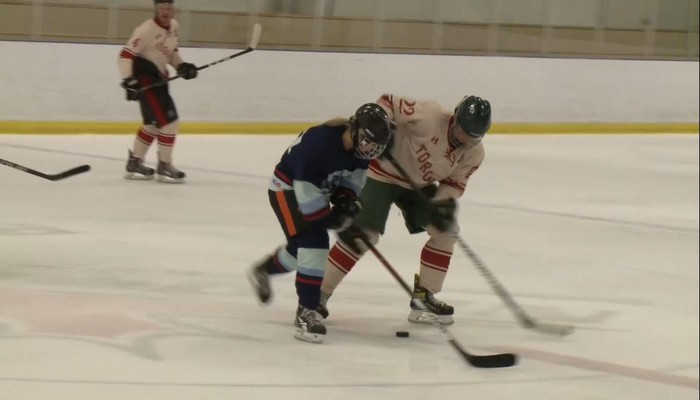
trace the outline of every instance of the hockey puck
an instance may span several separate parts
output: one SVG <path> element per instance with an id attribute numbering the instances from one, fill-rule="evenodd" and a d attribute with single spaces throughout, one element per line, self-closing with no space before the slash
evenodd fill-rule
<path id="1" fill-rule="evenodd" d="M 395 337 L 405 338 L 409 337 L 409 332 L 407 331 L 396 331 L 395 335 L 397 336 Z"/>

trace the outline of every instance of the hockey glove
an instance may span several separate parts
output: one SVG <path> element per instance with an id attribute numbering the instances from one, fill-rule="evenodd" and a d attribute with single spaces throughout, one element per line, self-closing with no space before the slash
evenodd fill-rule
<path id="1" fill-rule="evenodd" d="M 129 77 L 122 80 L 121 87 L 125 89 L 126 93 L 126 101 L 135 101 L 139 100 L 139 90 L 140 86 L 137 79 L 133 77 Z"/>
<path id="2" fill-rule="evenodd" d="M 188 80 L 196 78 L 198 74 L 197 68 L 193 63 L 182 62 L 177 69 L 178 75 L 182 76 L 186 80 Z"/>
<path id="3" fill-rule="evenodd" d="M 326 225 L 328 229 L 337 230 L 343 230 L 350 226 L 355 217 L 360 211 L 362 207 L 362 204 L 358 196 L 347 194 L 341 194 L 339 195 L 334 195 L 332 202 L 334 204 L 329 215 L 326 218 Z"/>
<path id="4" fill-rule="evenodd" d="M 346 229 L 338 232 L 338 237 L 340 241 L 352 250 L 355 254 L 359 255 L 363 254 L 360 245 L 365 246 L 369 239 L 366 234 L 361 228 L 356 225 L 352 224 Z"/>
<path id="5" fill-rule="evenodd" d="M 426 207 L 428 223 L 441 232 L 445 232 L 449 230 L 452 225 L 455 221 L 456 201 L 452 198 L 448 198 L 441 200 L 431 200 Z"/>

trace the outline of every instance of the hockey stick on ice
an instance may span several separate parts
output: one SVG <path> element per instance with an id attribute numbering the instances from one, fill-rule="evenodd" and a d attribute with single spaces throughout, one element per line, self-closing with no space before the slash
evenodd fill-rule
<path id="1" fill-rule="evenodd" d="M 201 66 L 197 67 L 196 70 L 199 71 L 220 63 L 227 61 L 251 52 L 256 49 L 261 35 L 262 26 L 258 23 L 256 23 L 253 28 L 251 41 L 248 47 L 243 50 L 223 58 Z M 139 93 L 142 93 L 147 90 L 164 85 L 171 81 L 183 77 L 179 74 L 167 79 L 151 84 L 139 89 Z"/>
<path id="2" fill-rule="evenodd" d="M 37 176 L 51 181 L 55 181 L 63 179 L 82 173 L 89 171 L 92 168 L 88 165 L 82 165 L 65 171 L 57 174 L 46 174 L 30 168 L 25 167 L 21 165 L 2 159 L 0 159 L 0 164 Z"/>
<path id="3" fill-rule="evenodd" d="M 564 325 L 538 322 L 528 315 L 506 290 L 505 288 L 490 271 L 478 255 L 471 248 L 461 236 L 457 236 L 459 246 L 460 246 L 492 288 L 512 312 L 518 321 L 523 327 L 547 334 L 561 336 L 568 336 L 574 332 L 574 327 L 569 325 Z"/>
<path id="4" fill-rule="evenodd" d="M 461 236 L 457 235 L 458 244 L 466 254 L 492 288 L 514 315 L 520 324 L 522 326 L 545 334 L 561 336 L 567 336 L 573 333 L 575 327 L 568 325 L 552 324 L 539 322 L 530 317 L 518 303 L 513 298 L 477 254 L 471 248 Z M 415 190 L 421 194 L 417 185 L 412 181 L 403 167 L 389 153 L 385 157 L 396 169 L 404 180 Z M 423 195 L 425 200 L 429 200 Z"/>
<path id="5" fill-rule="evenodd" d="M 486 355 L 475 355 L 465 350 L 448 328 L 440 323 L 434 315 L 432 315 L 431 324 L 442 332 L 448 338 L 448 342 L 452 347 L 456 351 L 471 365 L 478 368 L 501 368 L 514 366 L 517 362 L 517 355 L 510 353 L 506 353 Z M 403 288 L 410 297 L 412 297 L 412 290 L 380 252 L 364 236 L 361 239 L 369 249 Z M 416 298 L 411 298 L 414 305 L 423 310 L 428 309 L 423 301 Z"/>

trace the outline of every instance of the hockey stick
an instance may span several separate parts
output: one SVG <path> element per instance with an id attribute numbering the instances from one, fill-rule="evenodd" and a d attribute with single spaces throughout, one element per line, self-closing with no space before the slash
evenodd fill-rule
<path id="1" fill-rule="evenodd" d="M 513 298 L 477 254 L 460 235 L 456 235 L 459 245 L 492 288 L 514 315 L 520 324 L 525 328 L 534 330 L 545 334 L 561 336 L 567 336 L 573 333 L 575 327 L 568 325 L 552 324 L 539 322 L 530 317 L 518 303 Z M 404 180 L 427 201 L 427 197 L 420 191 L 418 186 L 412 181 L 407 173 L 390 153 L 384 156 L 396 169 Z"/>
<path id="2" fill-rule="evenodd" d="M 248 47 L 243 50 L 223 58 L 201 66 L 197 67 L 196 70 L 199 71 L 215 65 L 249 53 L 256 49 L 260 38 L 262 26 L 257 22 L 253 28 L 251 41 Z M 179 74 L 161 81 L 156 82 L 139 89 L 139 93 L 143 93 L 147 90 L 164 85 L 171 81 L 183 77 Z"/>
<path id="3" fill-rule="evenodd" d="M 65 171 L 57 174 L 46 174 L 30 168 L 25 167 L 21 165 L 2 159 L 0 159 L 0 164 L 46 179 L 51 181 L 55 181 L 63 179 L 82 173 L 89 171 L 92 168 L 88 165 L 82 165 Z"/>
<path id="4" fill-rule="evenodd" d="M 524 310 L 512 297 L 505 288 L 490 271 L 478 255 L 471 248 L 461 236 L 457 236 L 458 242 L 460 246 L 492 288 L 512 312 L 523 327 L 547 334 L 561 336 L 568 336 L 574 332 L 574 327 L 569 325 L 564 325 L 538 322 L 528 315 Z"/>
<path id="5" fill-rule="evenodd" d="M 466 350 L 464 348 L 446 326 L 442 325 L 435 316 L 431 314 L 430 323 L 437 328 L 448 338 L 448 342 L 452 347 L 456 351 L 471 365 L 478 368 L 499 368 L 510 367 L 516 365 L 518 361 L 516 355 L 512 353 L 506 353 L 486 355 L 476 355 L 472 354 Z M 403 279 L 386 259 L 364 235 L 361 239 L 370 250 L 396 280 L 411 298 L 414 305 L 422 310 L 426 310 L 427 308 L 423 301 L 417 298 L 413 298 L 411 289 Z"/>

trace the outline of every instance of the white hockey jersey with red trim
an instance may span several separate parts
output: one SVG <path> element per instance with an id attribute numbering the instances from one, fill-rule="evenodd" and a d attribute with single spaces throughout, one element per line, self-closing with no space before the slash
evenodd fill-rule
<path id="1" fill-rule="evenodd" d="M 137 56 L 145 59 L 153 63 L 161 73 L 163 78 L 168 78 L 167 64 L 177 67 L 182 61 L 178 51 L 178 35 L 179 25 L 175 19 L 171 20 L 169 27 L 161 26 L 154 18 L 146 21 L 135 29 L 130 39 L 120 53 L 118 62 L 122 79 L 132 76 L 133 72 L 132 68 L 133 60 Z"/>
<path id="2" fill-rule="evenodd" d="M 413 182 L 422 188 L 433 182 L 438 182 L 439 186 L 436 198 L 458 198 L 462 196 L 469 178 L 481 164 L 485 154 L 482 142 L 469 149 L 451 147 L 447 133 L 453 113 L 444 109 L 434 101 L 419 101 L 386 93 L 376 102 L 385 109 L 397 127 L 391 154 L 406 171 Z M 402 178 L 389 161 L 381 159 L 371 161 L 368 177 L 380 181 L 399 185 L 406 188 L 411 188 L 410 184 Z"/>

